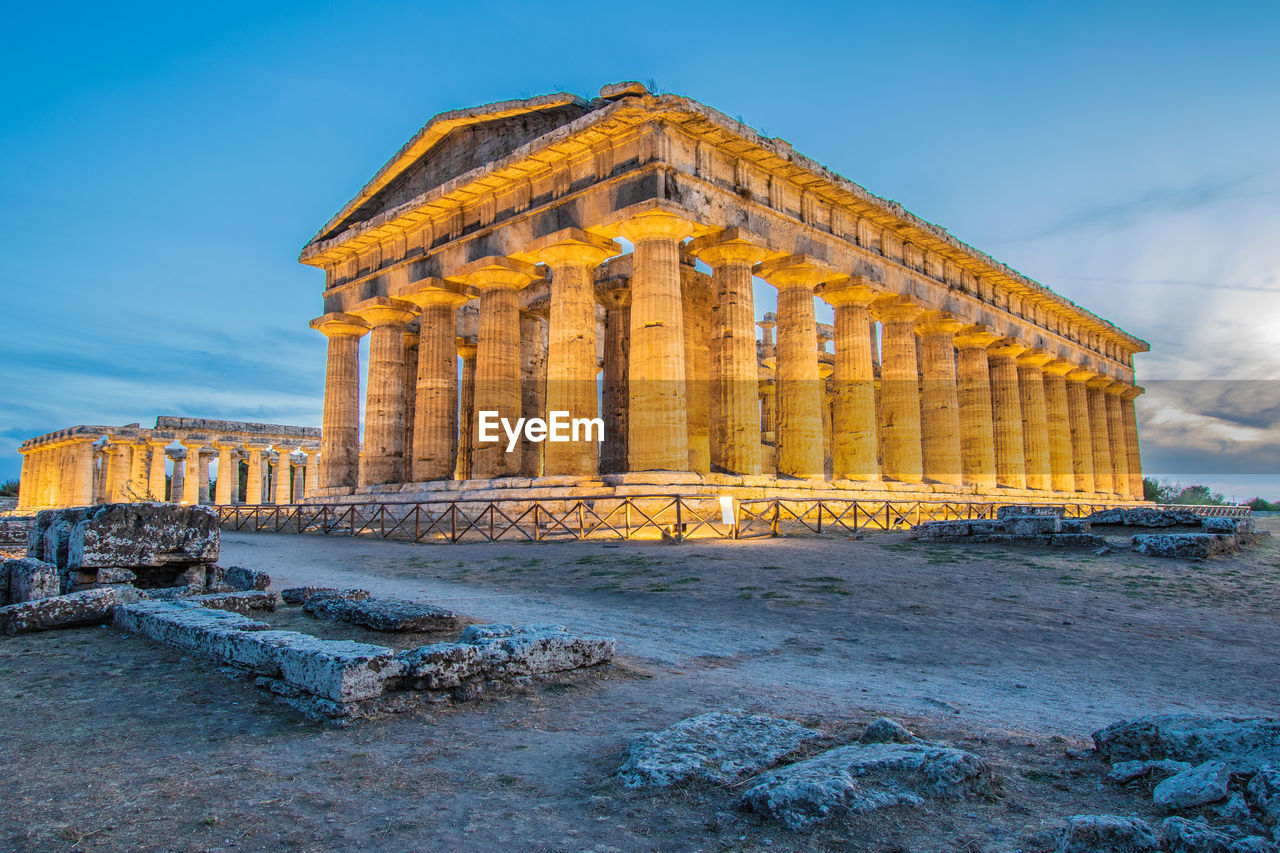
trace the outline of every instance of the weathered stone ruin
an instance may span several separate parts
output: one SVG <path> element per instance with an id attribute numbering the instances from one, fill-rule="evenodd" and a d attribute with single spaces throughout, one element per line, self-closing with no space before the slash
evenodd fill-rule
<path id="1" fill-rule="evenodd" d="M 1141 554 L 1191 560 L 1203 560 L 1217 555 L 1235 553 L 1239 548 L 1253 545 L 1270 534 L 1257 531 L 1251 517 L 1203 517 L 1193 511 L 1153 507 L 1117 508 L 1098 511 L 1084 518 L 1072 519 L 1064 517 L 1065 506 L 1003 506 L 998 508 L 996 519 L 933 521 L 915 525 L 910 532 L 911 538 L 924 542 L 997 542 L 1038 544 L 1058 548 L 1080 548 L 1101 549 L 1110 547 L 1105 537 L 1095 532 L 1095 528 L 1111 526 L 1161 528 L 1195 525 L 1199 531 L 1140 534 L 1133 535 L 1130 541 L 1132 548 Z"/>
<path id="2" fill-rule="evenodd" d="M 559 626 L 469 626 L 456 642 L 437 643 L 398 652 L 385 646 L 342 640 L 328 640 L 293 631 L 274 630 L 269 624 L 236 613 L 203 607 L 194 599 L 170 601 L 145 601 L 116 608 L 115 627 L 236 668 L 255 677 L 255 683 L 312 719 L 343 723 L 384 710 L 400 710 L 420 702 L 432 703 L 464 699 L 529 683 L 532 678 L 607 663 L 613 658 L 614 639 L 573 636 Z"/>
<path id="3" fill-rule="evenodd" d="M 928 799 L 954 799 L 991 792 L 990 772 L 985 762 L 975 754 L 918 738 L 893 721 L 882 718 L 872 723 L 857 742 L 828 749 L 797 761 L 777 765 L 822 735 L 793 721 L 737 711 L 706 714 L 680 722 L 660 732 L 646 733 L 629 742 L 619 776 L 628 787 L 663 787 L 685 781 L 700 780 L 722 785 L 743 782 L 747 787 L 738 800 L 738 807 L 779 821 L 792 830 L 806 830 L 844 813 L 863 813 L 896 806 L 920 806 Z"/>
<path id="4" fill-rule="evenodd" d="M 343 622 L 377 631 L 400 633 L 447 630 L 460 627 L 460 619 L 456 613 L 429 604 L 390 597 L 373 598 L 368 591 L 358 589 L 342 590 L 316 587 L 284 590 L 285 603 L 302 605 L 304 611 L 318 618 Z"/>

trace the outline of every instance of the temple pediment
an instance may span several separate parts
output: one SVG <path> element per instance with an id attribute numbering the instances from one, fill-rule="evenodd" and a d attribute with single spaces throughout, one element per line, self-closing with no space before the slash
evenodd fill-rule
<path id="1" fill-rule="evenodd" d="M 590 109 L 587 101 L 568 92 L 527 99 L 510 101 L 442 113 L 432 118 L 343 209 L 318 235 L 316 239 L 326 239 L 408 201 L 471 170 L 504 157 L 529 142 L 584 115 Z"/>

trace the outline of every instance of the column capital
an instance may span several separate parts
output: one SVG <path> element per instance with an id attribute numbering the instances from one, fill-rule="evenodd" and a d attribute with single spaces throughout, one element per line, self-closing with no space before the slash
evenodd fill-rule
<path id="1" fill-rule="evenodd" d="M 1122 383 L 1123 387 L 1120 393 L 1123 398 L 1127 400 L 1133 400 L 1145 393 L 1144 387 L 1133 384 Z"/>
<path id="2" fill-rule="evenodd" d="M 209 445 L 209 441 L 205 439 L 185 438 L 180 439 L 178 443 L 189 451 L 193 450 L 198 451 L 202 450 Z"/>
<path id="3" fill-rule="evenodd" d="M 318 456 L 321 452 L 321 448 L 317 447 L 305 447 L 305 446 L 299 449 L 309 458 L 313 456 Z"/>
<path id="4" fill-rule="evenodd" d="M 618 279 L 611 278 L 595 283 L 595 298 L 607 309 L 618 309 L 627 307 L 631 304 L 632 296 L 629 286 L 621 286 Z"/>
<path id="5" fill-rule="evenodd" d="M 965 327 L 966 323 L 948 312 L 938 311 L 927 311 L 917 322 L 917 332 L 923 335 L 934 334 L 949 334 L 954 335 Z"/>
<path id="6" fill-rule="evenodd" d="M 1052 354 L 1033 348 L 1026 351 L 1016 357 L 1019 366 L 1042 368 L 1049 362 L 1055 360 Z"/>
<path id="7" fill-rule="evenodd" d="M 1064 376 L 1078 368 L 1074 363 L 1066 359 L 1058 358 L 1054 358 L 1043 365 L 1043 370 L 1046 375 Z"/>
<path id="8" fill-rule="evenodd" d="M 238 442 L 230 441 L 215 441 L 210 444 L 211 446 L 219 450 L 224 450 L 235 451 L 239 450 L 240 446 Z"/>
<path id="9" fill-rule="evenodd" d="M 1074 367 L 1065 374 L 1067 380 L 1083 384 L 1088 382 L 1096 376 L 1095 372 L 1085 367 L 1072 365 Z"/>
<path id="10" fill-rule="evenodd" d="M 446 277 L 450 280 L 473 286 L 481 290 L 504 289 L 519 290 L 534 280 L 542 277 L 537 268 L 532 264 L 504 256 L 487 256 L 462 265 Z"/>
<path id="11" fill-rule="evenodd" d="M 961 329 L 954 337 L 954 343 L 957 348 L 962 350 L 973 349 L 987 349 L 990 345 L 999 340 L 999 336 L 981 325 L 970 325 Z"/>
<path id="12" fill-rule="evenodd" d="M 756 322 L 756 326 L 760 327 L 761 329 L 768 330 L 776 328 L 777 324 L 776 315 L 770 313 L 766 313 L 761 320 Z"/>
<path id="13" fill-rule="evenodd" d="M 883 295 L 883 291 L 877 290 L 873 281 L 865 276 L 855 275 L 822 283 L 815 288 L 815 294 L 834 307 L 849 305 L 868 307 L 874 300 Z"/>
<path id="14" fill-rule="evenodd" d="M 1092 377 L 1085 382 L 1088 388 L 1105 389 L 1111 385 L 1114 381 L 1111 377 L 1104 374 L 1099 374 L 1095 373 Z"/>
<path id="15" fill-rule="evenodd" d="M 1026 345 L 1016 340 L 1008 338 L 1002 338 L 988 347 L 989 356 L 1015 358 L 1024 352 L 1029 348 Z"/>
<path id="16" fill-rule="evenodd" d="M 806 254 L 793 254 L 757 263 L 753 269 L 753 274 L 764 279 L 780 290 L 792 288 L 813 288 L 817 285 L 826 281 L 846 278 L 846 276 L 836 273 L 829 264 Z"/>
<path id="17" fill-rule="evenodd" d="M 271 445 L 264 443 L 259 443 L 245 442 L 244 447 L 245 451 L 251 453 L 255 452 L 260 453 L 264 452 L 270 449 Z"/>
<path id="18" fill-rule="evenodd" d="M 926 310 L 903 297 L 890 294 L 875 301 L 872 306 L 872 314 L 879 320 L 886 323 L 913 322 Z"/>
<path id="19" fill-rule="evenodd" d="M 145 443 L 149 446 L 154 448 L 157 447 L 166 447 L 173 442 L 173 438 L 161 438 L 149 437 L 145 439 Z"/>
<path id="20" fill-rule="evenodd" d="M 1121 397 L 1124 396 L 1126 389 L 1131 387 L 1128 383 L 1118 380 L 1113 380 L 1110 384 L 1106 385 L 1103 390 L 1109 396 Z"/>
<path id="21" fill-rule="evenodd" d="M 692 234 L 697 228 L 696 224 L 676 215 L 663 211 L 655 210 L 620 223 L 617 228 L 622 237 L 633 243 L 649 239 L 667 239 L 681 241 Z"/>
<path id="22" fill-rule="evenodd" d="M 512 258 L 518 261 L 533 263 L 544 263 L 550 266 L 581 266 L 596 267 L 606 259 L 622 253 L 622 249 L 616 242 L 590 233 L 582 229 L 572 227 L 559 230 L 535 239 L 519 251 L 512 254 Z"/>
<path id="23" fill-rule="evenodd" d="M 364 320 L 369 326 L 374 327 L 396 324 L 406 323 L 418 313 L 416 307 L 412 302 L 388 297 L 374 297 L 360 302 L 352 308 L 350 313 Z"/>
<path id="24" fill-rule="evenodd" d="M 358 338 L 369 332 L 369 326 L 360 318 L 349 313 L 331 312 L 311 320 L 309 326 L 330 338 L 353 337 Z"/>
<path id="25" fill-rule="evenodd" d="M 458 355 L 464 359 L 475 359 L 478 347 L 477 342 L 470 338 L 464 337 L 457 337 L 455 340 Z"/>
<path id="26" fill-rule="evenodd" d="M 433 277 L 429 277 L 412 282 L 395 283 L 390 289 L 392 298 L 410 303 L 419 311 L 432 305 L 442 305 L 459 307 L 474 297 L 463 284 Z"/>
<path id="27" fill-rule="evenodd" d="M 689 251 L 696 257 L 713 266 L 718 266 L 736 263 L 740 264 L 755 265 L 778 253 L 759 245 L 761 241 L 757 236 L 737 227 L 732 227 L 693 240 L 689 246 Z"/>

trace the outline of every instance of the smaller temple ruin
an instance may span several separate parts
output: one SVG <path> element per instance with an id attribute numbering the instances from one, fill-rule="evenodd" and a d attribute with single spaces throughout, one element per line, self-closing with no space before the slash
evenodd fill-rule
<path id="1" fill-rule="evenodd" d="M 153 430 L 136 424 L 121 426 L 78 425 L 29 439 L 18 448 L 23 458 L 17 512 L 30 513 L 44 509 L 142 501 L 167 501 L 186 504 L 289 504 L 310 495 L 318 483 L 319 428 L 250 422 L 159 416 Z M 215 462 L 217 474 L 211 495 L 210 468 Z"/>

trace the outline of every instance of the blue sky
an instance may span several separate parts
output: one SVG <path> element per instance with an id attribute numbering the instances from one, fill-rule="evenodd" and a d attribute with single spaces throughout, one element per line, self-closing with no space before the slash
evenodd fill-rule
<path id="1" fill-rule="evenodd" d="M 305 324 L 320 311 L 321 273 L 296 263 L 298 249 L 433 113 L 562 89 L 591 97 L 603 83 L 633 78 L 694 97 L 773 135 L 1152 342 L 1153 352 L 1139 359 L 1139 381 L 1167 380 L 1143 402 L 1148 470 L 1214 484 L 1231 494 L 1280 496 L 1280 395 L 1265 381 L 1239 387 L 1219 380 L 1274 380 L 1280 368 L 1280 3 L 872 3 L 420 4 L 281 2 L 270 4 L 25 4 L 7 10 L 0 111 L 0 284 L 7 304 L 0 353 L 0 479 L 17 476 L 20 439 L 76 423 L 129 423 L 168 413 L 319 424 L 325 342 Z"/>

